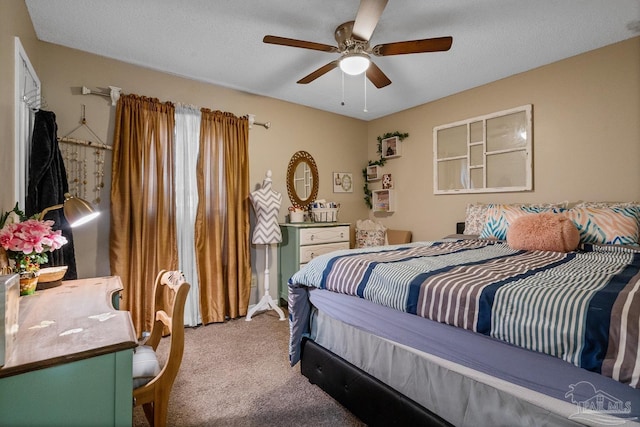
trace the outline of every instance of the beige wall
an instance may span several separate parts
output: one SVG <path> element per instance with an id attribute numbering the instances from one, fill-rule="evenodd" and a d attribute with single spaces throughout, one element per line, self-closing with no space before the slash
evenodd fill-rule
<path id="1" fill-rule="evenodd" d="M 392 174 L 398 198 L 397 212 L 392 215 L 376 217 L 391 228 L 405 228 L 413 231 L 415 240 L 435 239 L 455 231 L 455 222 L 464 220 L 465 204 L 472 202 L 511 202 L 599 200 L 640 200 L 640 37 L 632 39 L 539 68 L 370 122 L 368 127 L 369 159 L 378 159 L 376 136 L 393 131 L 408 132 L 410 136 L 403 143 L 403 157 L 388 160 L 383 172 Z M 534 190 L 530 192 L 460 195 L 433 195 L 433 127 L 526 104 L 533 104 Z"/>
<path id="2" fill-rule="evenodd" d="M 339 220 L 354 223 L 370 214 L 363 201 L 361 170 L 369 159 L 376 159 L 377 136 L 392 131 L 408 132 L 410 136 L 404 141 L 402 158 L 388 160 L 385 171 L 393 174 L 398 200 L 398 211 L 389 216 L 374 216 L 389 227 L 411 229 L 415 239 L 434 239 L 453 232 L 456 221 L 463 221 L 466 203 L 477 201 L 492 201 L 623 200 L 640 199 L 640 37 L 502 80 L 367 123 L 293 104 L 181 78 L 66 48 L 37 41 L 23 1 L 10 0 L 0 2 L 0 129 L 3 151 L 0 160 L 0 176 L 3 183 L 13 183 L 13 79 L 4 76 L 13 76 L 13 36 L 19 35 L 43 85 L 43 93 L 51 110 L 56 113 L 60 137 L 79 125 L 83 103 L 89 127 L 106 142 L 112 143 L 114 110 L 107 98 L 80 95 L 81 86 L 96 87 L 119 86 L 126 92 L 232 112 L 238 115 L 255 114 L 257 121 L 273 123 L 270 130 L 257 126 L 250 132 L 251 181 L 256 185 L 261 182 L 267 169 L 273 170 L 274 189 L 286 194 L 285 173 L 289 159 L 296 150 L 307 150 L 314 156 L 320 171 L 320 197 L 342 203 Z M 523 193 L 433 196 L 432 129 L 436 126 L 529 103 L 533 104 L 534 126 L 534 191 Z M 74 233 L 78 250 L 78 272 L 83 277 L 108 273 L 108 191 L 106 187 L 100 207 L 104 214 L 100 220 Z M 353 172 L 355 193 L 332 194 L 331 180 L 333 171 Z M 5 185 L 0 196 L 0 210 L 9 209 L 15 202 L 12 185 Z M 90 139 L 82 129 L 73 136 Z M 263 267 L 254 265 L 254 271 L 261 272 Z M 286 212 L 286 204 L 281 211 L 281 220 Z M 276 276 L 272 265 L 272 278 Z"/>
<path id="3" fill-rule="evenodd" d="M 358 172 L 366 152 L 366 122 L 319 111 L 298 105 L 193 81 L 43 42 L 40 54 L 44 65 L 39 70 L 49 108 L 57 114 L 58 136 L 64 136 L 80 123 L 83 103 L 88 126 L 105 142 L 112 143 L 115 108 L 108 98 L 80 94 L 82 85 L 92 88 L 112 86 L 121 87 L 124 93 L 132 93 L 231 112 L 237 115 L 255 114 L 258 122 L 271 122 L 270 130 L 256 125 L 250 132 L 250 177 L 255 186 L 261 183 L 267 170 L 271 168 L 274 189 L 285 194 L 285 202 L 279 215 L 283 221 L 289 204 L 285 178 L 289 158 L 298 150 L 308 151 L 316 160 L 320 176 L 319 197 L 340 202 L 343 208 L 339 220 L 352 222 L 367 215 L 366 207 L 352 194 L 332 194 L 332 171 L 352 171 L 357 178 L 355 188 L 362 187 L 362 178 Z M 93 247 L 96 241 L 100 242 L 96 251 L 88 251 L 77 255 L 79 275 L 108 274 L 108 265 L 104 261 L 108 255 L 107 239 L 109 227 L 108 180 L 100 206 L 103 213 L 98 223 L 92 223 L 74 233 L 74 237 L 79 240 L 76 245 L 82 248 Z M 79 138 L 92 139 L 87 130 L 82 128 L 71 135 Z M 89 167 L 93 159 L 88 157 Z"/>
<path id="4" fill-rule="evenodd" d="M 306 150 L 314 157 L 319 169 L 320 183 L 318 197 L 341 203 L 340 221 L 351 222 L 367 216 L 368 212 L 357 191 L 363 186 L 360 170 L 366 155 L 366 122 L 316 110 L 302 106 L 190 80 L 35 40 L 33 30 L 23 1 L 12 0 L 0 2 L 2 20 L 10 21 L 9 16 L 20 17 L 7 26 L 1 26 L 2 74 L 13 75 L 13 34 L 23 35 L 30 43 L 27 52 L 41 81 L 48 108 L 56 113 L 59 136 L 65 136 L 80 124 L 83 104 L 88 127 L 107 143 L 112 143 L 115 108 L 107 98 L 81 94 L 81 87 L 102 88 L 109 86 L 121 87 L 124 93 L 134 93 L 167 101 L 178 102 L 231 112 L 237 115 L 254 114 L 259 122 L 272 122 L 269 130 L 256 125 L 250 132 L 250 177 L 254 186 L 261 183 L 268 169 L 272 170 L 273 188 L 285 195 L 280 215 L 283 222 L 289 205 L 285 177 L 289 159 L 297 150 Z M 109 168 L 106 168 L 106 188 L 102 191 L 100 209 L 103 213 L 99 220 L 74 230 L 79 277 L 109 274 L 108 251 L 109 216 Z M 0 127 L 2 134 L 13 134 L 13 80 L 0 79 L 2 113 Z M 332 171 L 353 172 L 355 193 L 333 194 Z M 12 145 L 5 150 L 7 138 L 3 138 L 2 166 L 0 174 L 3 183 L 14 182 Z M 14 205 L 16 196 L 3 190 L 0 206 L 1 211 L 8 210 Z M 263 270 L 263 252 L 259 248 L 251 253 L 254 258 L 254 272 L 259 275 Z M 81 128 L 70 135 L 79 138 L 96 140 L 87 129 Z M 271 289 L 275 296 L 276 270 L 272 264 Z M 93 157 L 90 153 L 87 157 L 88 167 L 92 168 Z M 91 184 L 92 178 L 90 169 L 87 177 Z M 87 194 L 87 199 L 91 200 L 94 194 Z M 272 255 L 272 263 L 277 259 Z"/>

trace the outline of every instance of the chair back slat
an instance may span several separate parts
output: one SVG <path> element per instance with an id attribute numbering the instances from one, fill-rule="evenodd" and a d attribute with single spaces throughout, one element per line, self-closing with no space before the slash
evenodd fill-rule
<path id="1" fill-rule="evenodd" d="M 170 330 L 172 330 L 172 318 L 163 310 L 156 312 L 156 321 L 162 322 L 164 326 Z"/>

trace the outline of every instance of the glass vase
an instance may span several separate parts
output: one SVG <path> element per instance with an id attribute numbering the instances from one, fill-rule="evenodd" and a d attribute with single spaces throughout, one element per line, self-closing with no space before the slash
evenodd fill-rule
<path id="1" fill-rule="evenodd" d="M 38 281 L 38 276 L 37 272 L 30 271 L 28 272 L 23 272 L 19 274 L 20 278 L 20 294 L 21 296 L 34 294 L 35 293 Z"/>

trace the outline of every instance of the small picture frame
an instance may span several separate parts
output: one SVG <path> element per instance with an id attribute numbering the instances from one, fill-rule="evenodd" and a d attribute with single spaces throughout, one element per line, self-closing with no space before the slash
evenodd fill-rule
<path id="1" fill-rule="evenodd" d="M 333 193 L 349 193 L 353 192 L 353 177 L 351 173 L 341 172 L 333 172 Z"/>
<path id="2" fill-rule="evenodd" d="M 382 140 L 382 148 L 381 146 L 382 151 L 381 153 L 382 157 L 387 159 L 390 158 L 400 157 L 402 154 L 402 144 L 398 136 L 387 138 Z"/>
<path id="3" fill-rule="evenodd" d="M 381 178 L 381 168 L 377 165 L 371 165 L 367 167 L 367 181 L 373 181 L 380 180 Z"/>
<path id="4" fill-rule="evenodd" d="M 390 174 L 383 174 L 382 177 L 382 189 L 390 189 L 394 188 L 393 184 L 392 175 Z"/>

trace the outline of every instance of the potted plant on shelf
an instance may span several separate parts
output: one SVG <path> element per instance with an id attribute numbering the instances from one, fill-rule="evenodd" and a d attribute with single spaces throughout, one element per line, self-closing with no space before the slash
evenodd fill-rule
<path id="1" fill-rule="evenodd" d="M 47 263 L 48 259 L 47 253 L 60 248 L 67 243 L 67 239 L 62 235 L 60 230 L 55 231 L 51 229 L 55 221 L 38 219 L 39 214 L 28 219 L 16 204 L 13 210 L 5 213 L 0 218 L 0 246 L 6 253 L 9 265 L 4 267 L 8 272 L 20 274 L 20 295 L 28 295 L 34 293 L 36 288 L 40 265 Z"/>

